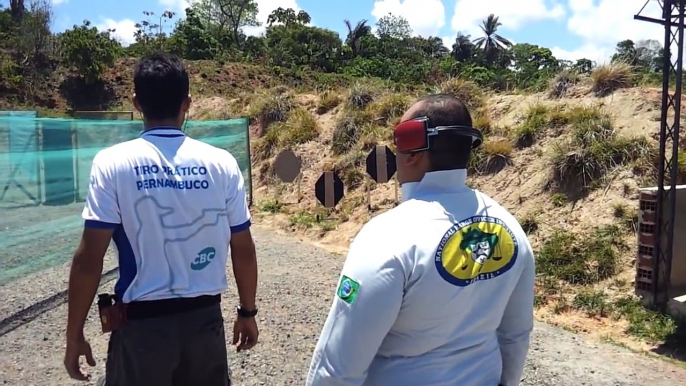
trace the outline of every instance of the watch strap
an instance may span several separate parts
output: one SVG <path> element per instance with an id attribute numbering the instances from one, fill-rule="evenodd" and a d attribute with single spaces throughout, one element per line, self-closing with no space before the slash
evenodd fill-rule
<path id="1" fill-rule="evenodd" d="M 258 310 L 257 309 L 251 310 L 246 309 L 241 307 L 242 306 L 239 306 L 235 308 L 238 315 L 238 316 L 246 318 L 250 318 L 255 316 L 258 312 Z"/>

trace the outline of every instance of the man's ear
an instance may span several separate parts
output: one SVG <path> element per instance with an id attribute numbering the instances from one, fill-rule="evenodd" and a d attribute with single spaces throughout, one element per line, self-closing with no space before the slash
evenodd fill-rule
<path id="1" fill-rule="evenodd" d="M 136 110 L 142 114 L 142 110 L 139 104 L 136 94 L 134 92 L 132 99 L 133 105 Z"/>
<path id="2" fill-rule="evenodd" d="M 186 113 L 189 109 L 192 102 L 192 98 L 190 94 L 189 94 L 182 104 L 181 109 L 183 113 Z"/>

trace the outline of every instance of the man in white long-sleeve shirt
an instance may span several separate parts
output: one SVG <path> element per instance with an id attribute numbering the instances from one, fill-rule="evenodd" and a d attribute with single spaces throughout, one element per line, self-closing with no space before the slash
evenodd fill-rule
<path id="1" fill-rule="evenodd" d="M 499 386 L 514 386 L 520 383 L 533 326 L 534 256 L 526 234 L 513 216 L 490 197 L 465 185 L 470 152 L 482 142 L 481 133 L 473 128 L 470 113 L 462 102 L 447 95 L 431 95 L 417 101 L 404 115 L 394 131 L 394 139 L 397 150 L 398 180 L 402 185 L 402 203 L 396 208 L 376 217 L 363 227 L 351 245 L 339 282 L 332 306 L 314 353 L 307 381 L 307 386 Z"/>

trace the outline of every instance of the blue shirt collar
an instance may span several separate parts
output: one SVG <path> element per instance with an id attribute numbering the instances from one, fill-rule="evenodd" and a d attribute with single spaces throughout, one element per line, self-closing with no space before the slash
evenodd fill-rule
<path id="1" fill-rule="evenodd" d="M 141 137 L 160 137 L 167 138 L 186 137 L 185 133 L 181 129 L 173 127 L 153 127 L 141 133 Z"/>

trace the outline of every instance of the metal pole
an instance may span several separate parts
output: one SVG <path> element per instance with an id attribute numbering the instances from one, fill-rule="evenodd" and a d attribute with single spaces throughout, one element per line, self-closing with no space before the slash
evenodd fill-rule
<path id="1" fill-rule="evenodd" d="M 668 219 L 665 225 L 667 235 L 667 244 L 665 248 L 668 250 L 664 255 L 664 272 L 665 276 L 664 281 L 665 285 L 664 294 L 665 297 L 662 304 L 666 312 L 666 307 L 669 301 L 670 294 L 674 236 L 675 215 L 676 207 L 676 192 L 678 165 L 679 137 L 680 125 L 683 64 L 684 20 L 684 0 L 678 0 L 676 7 L 678 14 L 678 30 L 673 42 L 677 47 L 677 56 L 675 72 L 676 79 L 674 95 L 672 99 L 674 110 L 674 120 L 673 125 L 669 131 L 671 141 L 672 151 L 671 158 L 669 162 L 670 170 L 669 178 L 670 180 L 670 188 L 667 193 L 668 199 Z"/>

